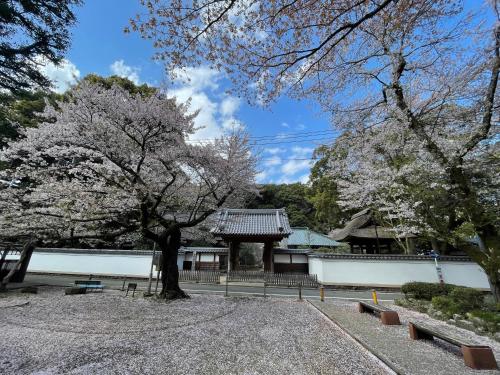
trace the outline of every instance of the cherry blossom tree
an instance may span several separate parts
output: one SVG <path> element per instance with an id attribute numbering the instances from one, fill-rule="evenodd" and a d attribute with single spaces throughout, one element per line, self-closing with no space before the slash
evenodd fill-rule
<path id="1" fill-rule="evenodd" d="M 162 252 L 162 296 L 169 299 L 187 297 L 178 284 L 177 252 L 180 245 L 182 231 L 200 225 L 221 206 L 238 206 L 253 189 L 255 164 L 244 134 L 231 134 L 204 145 L 190 143 L 187 138 L 196 130 L 193 124 L 194 115 L 187 115 L 188 107 L 158 91 L 148 95 L 132 94 L 117 85 L 107 88 L 97 83 L 82 81 L 56 109 L 48 104 L 42 116 L 52 119 L 36 128 L 25 129 L 23 138 L 10 144 L 2 153 L 2 159 L 11 164 L 11 168 L 2 172 L 4 180 L 21 179 L 24 188 L 0 190 L 2 215 L 0 221 L 2 231 L 13 236 L 32 234 L 42 237 L 90 240 L 98 238 L 110 240 L 124 239 L 140 235 L 156 243 Z"/>
<path id="2" fill-rule="evenodd" d="M 463 1 L 433 0 L 365 1 L 315 2 L 303 1 L 229 1 L 208 1 L 144 2 L 148 13 L 131 21 L 131 27 L 153 41 L 158 50 L 157 58 L 163 59 L 173 75 L 182 67 L 207 63 L 226 71 L 237 89 L 246 95 L 267 102 L 284 92 L 298 98 L 306 96 L 316 99 L 332 116 L 332 122 L 338 127 L 355 135 L 377 128 L 381 137 L 409 137 L 419 161 L 397 167 L 379 161 L 392 155 L 390 144 L 369 163 L 359 163 L 364 171 L 356 182 L 351 178 L 349 189 L 358 191 L 357 204 L 390 186 L 389 193 L 376 199 L 389 199 L 386 204 L 401 230 L 422 224 L 416 208 L 423 204 L 407 199 L 411 181 L 420 182 L 409 174 L 419 170 L 429 185 L 435 184 L 449 205 L 448 224 L 450 232 L 468 222 L 480 240 L 480 252 L 469 252 L 487 272 L 495 296 L 500 299 L 499 222 L 492 213 L 498 205 L 497 197 L 488 193 L 476 172 L 486 159 L 481 150 L 496 143 L 498 128 L 498 99 L 497 88 L 500 65 L 500 28 L 498 0 L 475 4 L 473 9 L 465 10 Z M 362 148 L 365 137 L 357 137 Z"/>
<path id="3" fill-rule="evenodd" d="M 187 66 L 208 63 L 226 72 L 237 88 L 250 99 L 257 98 L 265 103 L 285 92 L 297 98 L 306 96 L 317 100 L 327 112 L 332 114 L 332 121 L 338 128 L 355 134 L 377 127 L 396 129 L 395 135 L 409 135 L 417 148 L 415 152 L 424 160 L 421 171 L 436 170 L 434 184 L 444 178 L 450 205 L 450 230 L 468 221 L 479 238 L 481 251 L 471 253 L 488 274 L 494 295 L 500 299 L 499 248 L 500 239 L 498 221 L 492 219 L 491 210 L 498 203 L 490 196 L 486 199 L 477 178 L 471 173 L 474 156 L 487 144 L 495 143 L 498 125 L 498 99 L 497 88 L 500 65 L 500 21 L 498 0 L 482 3 L 476 2 L 470 11 L 464 9 L 464 0 L 341 1 L 333 3 L 322 1 L 208 1 L 194 2 L 181 0 L 167 4 L 161 1 L 145 2 L 147 14 L 131 21 L 131 27 L 153 42 L 158 49 L 157 58 L 164 60 L 172 75 Z M 398 198 L 393 197 L 393 215 L 407 227 L 418 219 L 402 193 Z M 404 172 L 385 169 L 371 170 L 370 184 L 379 177 Z M 350 188 L 359 187 L 361 195 L 376 187 L 359 181 Z M 400 179 L 400 190 L 404 191 L 406 182 Z"/>

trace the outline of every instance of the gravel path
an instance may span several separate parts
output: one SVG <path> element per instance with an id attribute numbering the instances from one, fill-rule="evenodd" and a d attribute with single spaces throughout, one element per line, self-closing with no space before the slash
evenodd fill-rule
<path id="1" fill-rule="evenodd" d="M 13 294 L 0 300 L 0 374 L 295 374 L 387 374 L 387 369 L 309 304 L 286 299 L 236 298 L 194 295 L 192 299 L 167 303 L 148 299 L 124 297 L 123 293 L 113 291 L 83 295 L 64 296 L 61 288 L 43 288 L 38 295 Z"/>
<path id="2" fill-rule="evenodd" d="M 500 367 L 500 344 L 493 340 L 476 334 L 470 331 L 446 324 L 445 322 L 433 319 L 426 315 L 393 305 L 383 304 L 399 312 L 402 326 L 383 326 L 377 317 L 371 314 L 362 314 L 358 312 L 356 303 L 348 302 L 330 302 L 309 301 L 316 307 L 329 316 L 343 328 L 367 346 L 372 348 L 388 361 L 401 373 L 415 375 L 426 375 L 431 374 L 436 375 L 479 374 L 500 374 L 500 371 L 483 370 L 478 372 L 465 366 L 460 349 L 443 341 L 437 339 L 433 341 L 424 340 L 414 341 L 409 338 L 408 327 L 408 321 L 423 321 L 455 336 L 466 338 L 470 341 L 492 347 L 497 362 Z"/>

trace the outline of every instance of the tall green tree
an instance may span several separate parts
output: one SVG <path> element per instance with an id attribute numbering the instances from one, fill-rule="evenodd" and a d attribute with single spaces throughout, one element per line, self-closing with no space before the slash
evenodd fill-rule
<path id="1" fill-rule="evenodd" d="M 63 96 L 55 93 L 42 91 L 30 92 L 26 91 L 17 95 L 6 94 L 0 95 L 0 148 L 4 147 L 9 141 L 18 138 L 20 128 L 37 127 L 43 120 L 40 114 L 45 108 L 46 101 L 54 105 L 56 101 L 62 99 Z"/>
<path id="2" fill-rule="evenodd" d="M 307 198 L 311 192 L 307 185 L 299 183 L 291 184 L 270 184 L 262 185 L 260 189 L 260 194 L 247 204 L 247 208 L 286 208 L 289 220 L 291 226 L 299 227 L 304 226 L 316 230 L 323 230 L 321 223 L 316 219 L 313 204 Z"/>
<path id="3" fill-rule="evenodd" d="M 322 225 L 324 231 L 329 231 L 334 228 L 341 226 L 343 221 L 349 217 L 349 211 L 341 208 L 338 203 L 339 197 L 339 193 L 337 183 L 332 177 L 330 160 L 335 150 L 326 146 L 320 146 L 314 151 L 313 158 L 318 158 L 318 160 L 311 169 L 310 179 L 311 183 L 308 200 L 312 203 L 314 208 L 316 221 Z"/>
<path id="4" fill-rule="evenodd" d="M 51 82 L 39 71 L 39 66 L 43 63 L 50 62 L 59 65 L 70 44 L 70 36 L 69 27 L 75 23 L 76 19 L 71 7 L 81 4 L 81 0 L 2 0 L 0 4 L 0 88 L 15 94 L 35 88 L 50 88 Z"/>

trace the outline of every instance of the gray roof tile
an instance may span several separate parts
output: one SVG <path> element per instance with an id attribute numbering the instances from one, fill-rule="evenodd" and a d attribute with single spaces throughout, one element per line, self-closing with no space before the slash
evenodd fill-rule
<path id="1" fill-rule="evenodd" d="M 265 236 L 286 237 L 292 233 L 289 223 L 287 214 L 284 209 L 224 209 L 219 211 L 219 215 L 215 226 L 212 230 L 213 235 L 228 236 Z"/>

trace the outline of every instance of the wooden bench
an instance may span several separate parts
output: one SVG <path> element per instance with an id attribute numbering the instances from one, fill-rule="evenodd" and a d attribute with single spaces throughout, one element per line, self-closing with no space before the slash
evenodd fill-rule
<path id="1" fill-rule="evenodd" d="M 475 344 L 463 339 L 454 337 L 434 327 L 432 327 L 420 322 L 413 322 L 409 321 L 409 330 L 410 338 L 414 340 L 425 339 L 433 340 L 434 336 L 438 338 L 461 348 L 465 364 L 474 369 L 497 369 L 498 367 L 491 348 L 488 346 Z"/>
<path id="2" fill-rule="evenodd" d="M 371 313 L 379 313 L 382 324 L 387 325 L 401 325 L 399 317 L 397 312 L 381 305 L 371 303 L 364 301 L 358 301 L 358 309 L 360 313 L 370 312 Z"/>
<path id="3" fill-rule="evenodd" d="M 75 280 L 75 286 L 82 288 L 86 290 L 99 290 L 103 291 L 104 285 L 103 286 L 100 280 Z"/>

